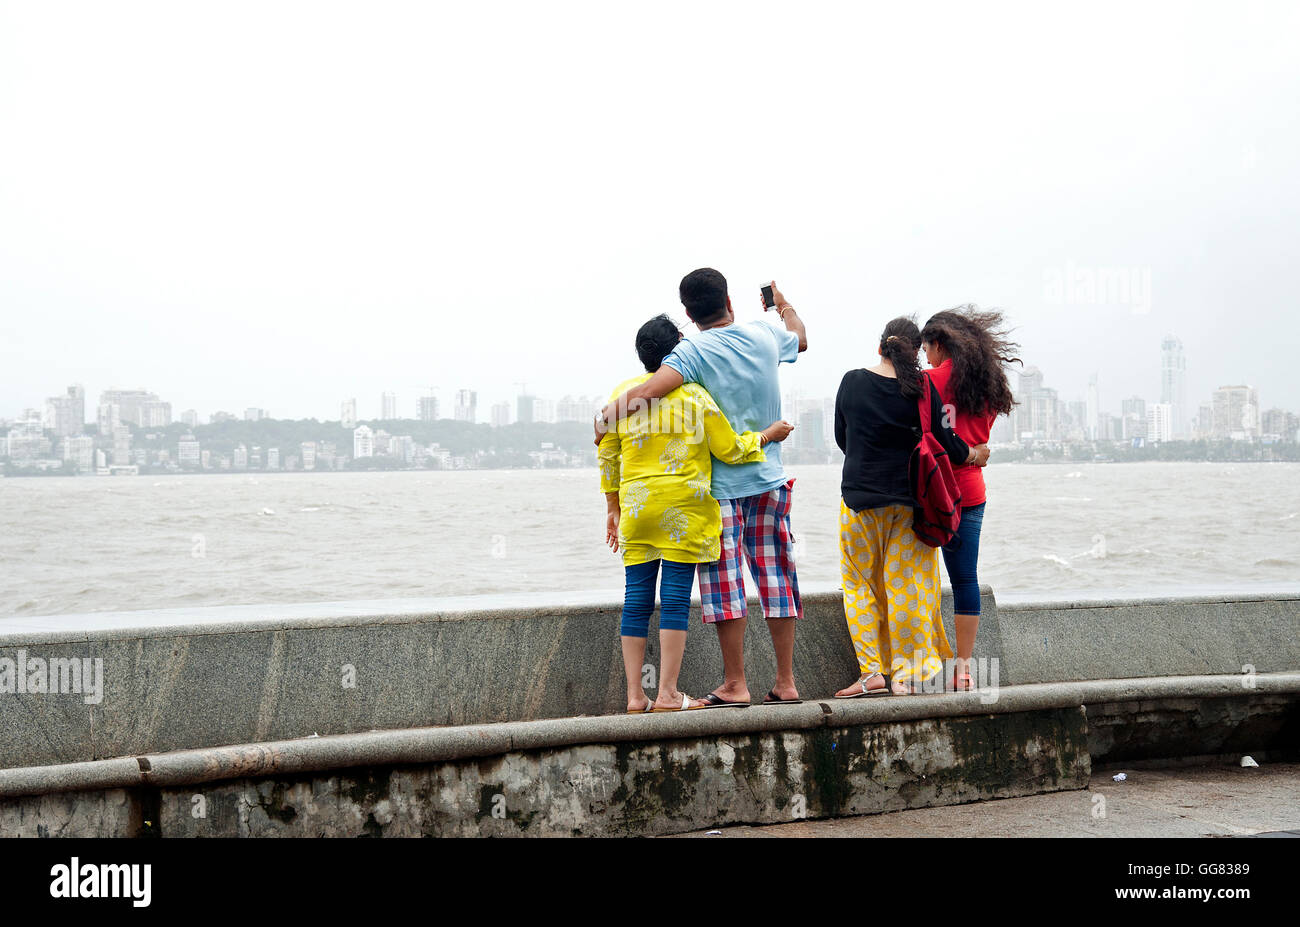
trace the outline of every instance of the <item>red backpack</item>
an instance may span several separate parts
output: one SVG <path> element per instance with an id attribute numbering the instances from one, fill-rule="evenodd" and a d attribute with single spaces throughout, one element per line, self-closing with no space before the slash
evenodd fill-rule
<path id="1" fill-rule="evenodd" d="M 961 496 L 949 456 L 932 432 L 930 389 L 932 385 L 928 376 L 922 371 L 919 410 L 921 425 L 920 439 L 909 461 L 909 480 L 915 500 L 913 523 L 913 530 L 918 539 L 928 546 L 936 548 L 947 545 L 956 537 L 961 515 Z"/>

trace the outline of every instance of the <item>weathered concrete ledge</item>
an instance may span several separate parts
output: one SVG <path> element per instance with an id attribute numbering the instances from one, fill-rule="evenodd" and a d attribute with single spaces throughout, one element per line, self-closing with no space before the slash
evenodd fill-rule
<path id="1" fill-rule="evenodd" d="M 1004 687 L 996 690 L 658 715 L 593 717 L 347 734 L 42 767 L 0 770 L 0 833 L 8 835 L 161 836 L 304 835 L 589 835 L 670 833 L 729 823 L 772 823 L 796 818 L 874 813 L 1086 787 L 1097 748 L 1113 757 L 1159 756 L 1171 749 L 1216 754 L 1228 743 L 1256 752 L 1300 745 L 1300 672 L 1275 674 L 1106 680 Z"/>
<path id="2" fill-rule="evenodd" d="M 0 768 L 56 765 L 232 744 L 293 740 L 308 735 L 482 724 L 619 713 L 623 704 L 623 674 L 617 639 L 619 604 L 603 592 L 582 596 L 510 596 L 187 609 L 0 620 L 0 657 L 103 661 L 103 700 L 91 705 L 76 694 L 0 693 Z M 1000 685 L 1128 678 L 1300 670 L 1300 594 L 1281 593 L 1080 603 L 1024 603 L 1000 608 L 986 587 L 977 657 L 998 661 Z M 825 698 L 858 674 L 838 589 L 808 590 L 795 653 L 796 674 L 805 698 Z M 722 676 L 716 635 L 695 622 L 681 679 L 682 689 L 697 694 L 711 690 Z M 770 639 L 752 602 L 746 665 L 755 699 L 761 699 L 775 675 Z M 657 664 L 657 639 L 652 634 L 646 663 Z M 944 596 L 944 619 L 951 625 L 951 600 Z"/>
<path id="3" fill-rule="evenodd" d="M 0 833 L 13 836 L 330 836 L 643 835 L 679 832 L 714 823 L 765 822 L 885 811 L 1083 788 L 1089 775 L 1084 712 L 1077 708 L 853 724 L 843 714 L 881 714 L 859 711 L 829 715 L 813 704 L 795 709 L 802 717 L 780 719 L 776 708 L 711 713 L 769 715 L 765 721 L 731 732 L 686 729 L 739 727 L 734 722 L 688 723 L 685 715 L 663 725 L 660 719 L 583 719 L 620 736 L 613 742 L 584 742 L 598 731 L 564 730 L 549 720 L 488 727 L 518 729 L 470 739 L 442 729 L 353 735 L 152 757 L 130 769 L 125 759 L 63 776 L 61 786 L 94 780 L 96 788 L 64 792 L 41 791 L 42 770 L 6 770 L 5 796 L 0 798 Z M 653 722 L 661 729 L 647 740 L 635 736 L 635 721 Z"/>
<path id="4" fill-rule="evenodd" d="M 1035 711 L 1168 700 L 1235 699 L 1300 695 L 1300 672 L 1256 676 L 1248 687 L 1240 676 L 1097 680 L 1080 683 L 1013 686 L 993 692 L 950 693 L 896 698 L 814 701 L 798 705 L 635 716 L 619 715 L 466 726 L 383 731 L 221 747 L 61 765 L 0 770 L 0 798 L 92 789 L 195 785 L 243 777 L 315 772 L 364 766 L 436 763 L 503 755 L 512 752 L 601 743 L 640 743 L 721 735 L 790 731 L 977 716 L 994 716 Z"/>

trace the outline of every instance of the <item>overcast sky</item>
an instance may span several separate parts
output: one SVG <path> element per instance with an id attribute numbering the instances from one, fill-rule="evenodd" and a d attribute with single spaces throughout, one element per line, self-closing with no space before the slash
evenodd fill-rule
<path id="1" fill-rule="evenodd" d="M 1300 410 L 1297 247 L 1300 242 L 1300 3 L 1042 4 L 597 3 L 59 2 L 0 2 L 0 417 L 11 417 L 80 381 L 92 406 L 103 388 L 141 386 L 201 415 L 259 405 L 277 417 L 338 418 L 340 399 L 356 397 L 361 418 L 378 416 L 380 393 L 393 390 L 406 417 L 423 389 L 438 385 L 446 414 L 455 388 L 477 388 L 481 416 L 523 382 L 538 396 L 602 394 L 638 370 L 632 340 L 639 324 L 662 310 L 685 322 L 675 289 L 684 272 L 708 264 L 727 274 L 741 318 L 757 317 L 758 285 L 773 276 L 806 320 L 811 348 L 785 375 L 786 387 L 832 396 L 845 369 L 869 363 L 886 320 L 969 302 L 1003 309 L 1018 328 L 1025 356 L 1066 399 L 1084 398 L 1089 374 L 1098 372 L 1103 410 L 1134 393 L 1158 400 L 1161 336 L 1173 332 L 1186 343 L 1190 413 L 1219 384 L 1250 382 L 1264 405 Z M 1098 273 L 1134 286 L 1089 293 Z"/>

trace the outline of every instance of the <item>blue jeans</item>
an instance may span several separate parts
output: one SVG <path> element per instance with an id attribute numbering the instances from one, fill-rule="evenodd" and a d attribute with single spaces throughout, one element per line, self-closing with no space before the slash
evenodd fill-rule
<path id="1" fill-rule="evenodd" d="M 662 565 L 660 630 L 687 630 L 691 595 L 697 565 L 656 559 L 642 564 L 625 566 L 626 580 L 625 599 L 621 623 L 621 636 L 644 638 L 648 636 L 649 619 L 654 607 L 656 578 Z"/>
<path id="2" fill-rule="evenodd" d="M 959 541 L 951 551 L 947 545 L 941 549 L 954 596 L 955 614 L 980 616 L 981 606 L 977 569 L 980 536 L 985 508 L 985 502 L 974 506 L 963 507 L 957 537 Z"/>

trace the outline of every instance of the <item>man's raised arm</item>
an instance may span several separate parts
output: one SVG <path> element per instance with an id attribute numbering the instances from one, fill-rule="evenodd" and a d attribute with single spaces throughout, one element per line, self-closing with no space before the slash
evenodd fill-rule
<path id="1" fill-rule="evenodd" d="M 775 308 L 788 331 L 795 333 L 799 340 L 799 353 L 805 352 L 808 347 L 806 329 L 803 322 L 794 309 L 786 300 L 783 295 L 776 287 L 773 280 L 773 297 Z"/>
<path id="2" fill-rule="evenodd" d="M 651 378 L 627 391 L 606 405 L 598 415 L 595 424 L 595 442 L 598 446 L 608 430 L 640 405 L 663 397 L 682 385 L 684 380 L 681 374 L 670 366 L 663 365 Z"/>

